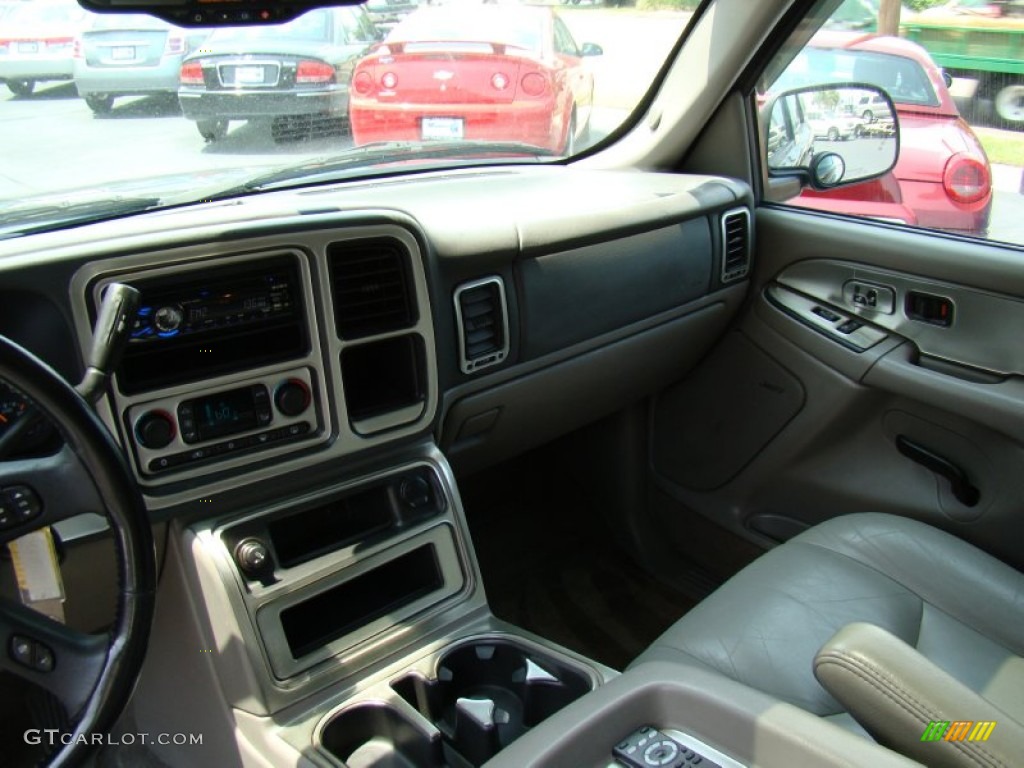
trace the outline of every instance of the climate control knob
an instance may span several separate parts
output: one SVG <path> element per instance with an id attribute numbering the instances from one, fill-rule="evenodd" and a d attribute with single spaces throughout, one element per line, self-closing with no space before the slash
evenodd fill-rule
<path id="1" fill-rule="evenodd" d="M 135 434 L 140 444 L 147 448 L 156 449 L 164 448 L 171 443 L 175 436 L 176 431 L 174 422 L 170 415 L 162 411 L 148 411 L 137 420 L 135 426 Z"/>
<path id="2" fill-rule="evenodd" d="M 296 417 L 303 413 L 309 406 L 311 399 L 309 389 L 305 383 L 298 379 L 289 379 L 278 386 L 275 391 L 274 400 L 277 410 L 284 415 L 290 417 Z"/>

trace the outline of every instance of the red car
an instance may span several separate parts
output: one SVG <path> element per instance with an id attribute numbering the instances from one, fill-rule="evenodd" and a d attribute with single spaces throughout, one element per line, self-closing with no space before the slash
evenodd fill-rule
<path id="1" fill-rule="evenodd" d="M 401 21 L 356 67 L 350 91 L 350 120 L 355 144 L 394 140 L 475 140 L 523 143 L 568 155 L 587 132 L 593 100 L 594 79 L 582 57 L 603 53 L 600 47 L 592 44 L 577 45 L 563 21 L 550 8 L 537 6 L 479 5 L 470 7 L 462 5 L 422 7 Z"/>
<path id="2" fill-rule="evenodd" d="M 959 115 L 941 71 L 921 46 L 900 38 L 828 33 L 819 34 L 781 78 L 784 82 L 796 75 L 803 81 L 812 76 L 818 81 L 857 81 L 876 85 L 887 91 L 896 106 L 899 128 L 900 156 L 890 176 L 828 192 L 806 191 L 792 203 L 814 209 L 856 214 L 921 226 L 984 236 L 987 231 L 992 200 L 991 171 L 987 156 L 973 131 Z M 873 128 L 885 129 L 870 122 L 863 127 L 864 141 L 870 140 Z M 846 105 L 851 114 L 861 115 L 860 105 Z M 873 117 L 875 123 L 885 118 Z"/>

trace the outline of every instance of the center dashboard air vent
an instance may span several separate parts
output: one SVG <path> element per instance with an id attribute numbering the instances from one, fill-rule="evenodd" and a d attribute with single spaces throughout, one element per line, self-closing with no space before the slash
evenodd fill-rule
<path id="1" fill-rule="evenodd" d="M 741 279 L 746 277 L 750 268 L 750 251 L 751 247 L 750 228 L 750 212 L 745 208 L 739 208 L 724 213 L 721 220 L 723 252 L 722 265 L 722 283 Z"/>
<path id="2" fill-rule="evenodd" d="M 481 369 L 500 363 L 507 357 L 509 349 L 509 330 L 507 306 L 503 282 L 500 277 L 491 277 L 458 286 L 455 292 L 455 307 L 458 325 L 461 369 L 464 373 L 473 373 Z"/>
<path id="3" fill-rule="evenodd" d="M 331 244 L 328 248 L 332 291 L 337 332 L 342 339 L 351 340 L 408 328 L 416 322 L 417 314 L 408 252 L 399 242 L 388 239 L 369 240 Z"/>

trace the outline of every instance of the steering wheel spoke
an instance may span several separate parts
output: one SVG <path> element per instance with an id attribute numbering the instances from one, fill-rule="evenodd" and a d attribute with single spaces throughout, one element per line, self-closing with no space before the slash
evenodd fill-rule
<path id="1" fill-rule="evenodd" d="M 74 719 L 89 700 L 106 662 L 110 639 L 106 634 L 92 635 L 69 628 L 31 609 L 8 600 L 0 600 L 0 637 L 3 641 L 0 669 L 47 689 L 60 700 L 69 716 Z"/>
<path id="2" fill-rule="evenodd" d="M 104 507 L 89 475 L 70 447 L 65 445 L 57 453 L 46 457 L 15 460 L 0 463 L 0 546 L 41 527 L 87 512 L 103 513 Z"/>

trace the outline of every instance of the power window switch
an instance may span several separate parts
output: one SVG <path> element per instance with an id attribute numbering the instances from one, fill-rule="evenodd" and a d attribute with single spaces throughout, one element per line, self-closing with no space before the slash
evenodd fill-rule
<path id="1" fill-rule="evenodd" d="M 821 306 L 814 306 L 810 311 L 828 322 L 833 323 L 841 319 L 841 316 Z"/>
<path id="2" fill-rule="evenodd" d="M 851 319 L 838 326 L 836 329 L 839 333 L 850 334 L 863 327 L 863 323 Z"/>

